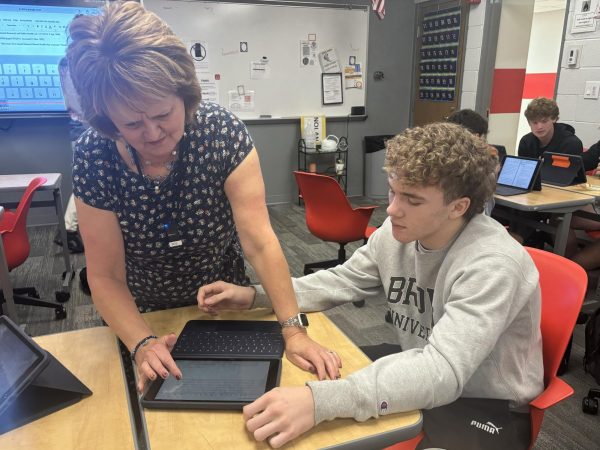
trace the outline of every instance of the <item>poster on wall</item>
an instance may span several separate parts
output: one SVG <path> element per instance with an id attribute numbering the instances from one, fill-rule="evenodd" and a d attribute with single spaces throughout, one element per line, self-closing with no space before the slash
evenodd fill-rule
<path id="1" fill-rule="evenodd" d="M 202 100 L 210 102 L 219 103 L 219 89 L 217 77 L 213 76 L 213 77 L 208 76 L 207 77 L 205 73 L 204 76 L 198 76 L 202 94 Z"/>
<path id="2" fill-rule="evenodd" d="M 573 34 L 577 33 L 592 32 L 596 31 L 596 18 L 599 6 L 599 0 L 577 0 L 573 17 L 571 32 Z"/>
<path id="3" fill-rule="evenodd" d="M 455 95 L 458 55 L 460 40 L 460 29 L 461 13 L 460 8 L 451 8 L 425 14 L 423 18 L 421 44 L 419 59 L 420 74 L 419 79 L 419 99 L 424 100 L 450 102 L 454 101 Z"/>
<path id="4" fill-rule="evenodd" d="M 245 90 L 242 95 L 239 91 L 231 90 L 228 93 L 228 109 L 233 112 L 247 112 L 254 111 L 255 105 L 255 91 Z"/>
<path id="5" fill-rule="evenodd" d="M 318 46 L 316 40 L 300 40 L 300 56 L 299 54 L 300 61 L 300 67 L 310 67 L 315 66 L 315 62 L 317 58 L 317 50 Z"/>

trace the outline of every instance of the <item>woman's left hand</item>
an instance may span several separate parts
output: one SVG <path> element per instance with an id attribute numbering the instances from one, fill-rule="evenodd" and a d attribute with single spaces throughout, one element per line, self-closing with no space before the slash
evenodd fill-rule
<path id="1" fill-rule="evenodd" d="M 340 369 L 342 365 L 341 359 L 335 351 L 329 350 L 312 340 L 307 334 L 305 330 L 294 327 L 287 327 L 282 330 L 286 344 L 286 354 L 288 359 L 294 364 L 304 370 L 317 374 L 319 380 L 323 380 L 327 378 L 334 379 L 340 378 Z"/>

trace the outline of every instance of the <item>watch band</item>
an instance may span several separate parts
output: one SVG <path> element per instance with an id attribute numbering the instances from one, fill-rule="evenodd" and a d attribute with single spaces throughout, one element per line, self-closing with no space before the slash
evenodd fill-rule
<path id="1" fill-rule="evenodd" d="M 306 328 L 309 324 L 307 316 L 305 313 L 300 313 L 280 323 L 281 327 L 293 327 Z"/>

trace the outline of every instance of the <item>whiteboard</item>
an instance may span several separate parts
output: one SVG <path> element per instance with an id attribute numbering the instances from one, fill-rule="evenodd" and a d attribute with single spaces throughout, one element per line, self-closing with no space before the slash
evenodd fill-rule
<path id="1" fill-rule="evenodd" d="M 342 5 L 299 2 L 259 4 L 174 0 L 144 0 L 144 6 L 164 19 L 188 47 L 195 60 L 199 78 L 208 82 L 203 84 L 204 99 L 216 98 L 222 106 L 229 107 L 242 119 L 275 118 L 286 118 L 320 114 L 330 117 L 349 116 L 352 106 L 365 106 L 367 62 L 369 7 L 364 5 Z M 360 66 L 362 77 L 355 76 L 352 80 L 342 75 L 342 89 L 343 103 L 322 105 L 321 70 L 318 53 L 327 49 L 334 49 L 342 72 L 352 56 Z M 309 45 L 316 49 L 316 59 L 302 59 L 301 41 L 316 42 Z M 363 88 L 347 88 L 359 79 Z"/>

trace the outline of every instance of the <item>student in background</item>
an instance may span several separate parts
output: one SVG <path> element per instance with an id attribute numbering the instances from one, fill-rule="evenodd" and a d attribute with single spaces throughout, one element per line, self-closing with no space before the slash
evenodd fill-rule
<path id="1" fill-rule="evenodd" d="M 298 309 L 285 257 L 270 224 L 258 154 L 245 125 L 229 111 L 217 104 L 202 101 L 193 60 L 188 49 L 159 17 L 136 2 L 106 2 L 99 15 L 78 16 L 70 23 L 67 55 L 69 70 L 81 103 L 84 116 L 91 126 L 77 141 L 74 154 L 73 183 L 80 229 L 84 241 L 89 283 L 94 303 L 100 314 L 131 352 L 139 375 L 138 387 L 141 391 L 149 379 L 183 376 L 170 354 L 176 340 L 175 333 L 156 336 L 139 312 L 196 304 L 199 286 L 224 278 L 239 284 L 248 284 L 244 256 L 248 258 L 273 301 L 275 313 L 281 323 L 298 315 Z M 299 367 L 317 373 L 321 379 L 338 377 L 341 362 L 338 356 L 310 339 L 305 330 L 297 325 L 283 329 L 287 357 Z"/>
<path id="2" fill-rule="evenodd" d="M 448 122 L 457 124 L 462 126 L 478 137 L 486 141 L 488 130 L 488 121 L 478 113 L 476 111 L 469 109 L 462 109 L 451 114 L 447 119 Z M 499 163 L 496 169 L 496 176 L 497 176 L 500 166 L 506 155 L 506 149 L 500 145 L 501 151 L 495 146 L 488 144 L 488 148 L 490 155 L 496 157 Z M 494 207 L 495 203 L 493 196 L 486 202 L 484 210 L 486 215 L 490 215 Z"/>
<path id="3" fill-rule="evenodd" d="M 353 418 L 359 421 L 397 412 L 422 409 L 424 414 L 423 430 L 426 436 L 420 447 L 495 449 L 526 449 L 529 445 L 530 424 L 528 403 L 544 389 L 540 323 L 541 301 L 537 270 L 528 254 L 499 223 L 481 213 L 495 186 L 495 164 L 484 142 L 458 125 L 436 122 L 421 128 L 409 129 L 388 141 L 385 164 L 390 188 L 387 221 L 342 265 L 292 280 L 302 311 L 320 311 L 361 299 L 378 298 L 384 294 L 400 348 L 363 369 L 340 380 L 309 381 L 305 387 L 275 388 L 244 408 L 245 425 L 258 441 L 268 440 L 273 447 L 279 447 L 324 421 L 340 418 Z M 221 309 L 242 309 L 270 306 L 269 298 L 261 287 L 239 287 L 222 281 L 200 288 L 197 302 L 204 311 L 215 313 Z M 503 432 L 489 436 L 473 425 L 473 420 L 483 423 L 491 422 Z"/>
<path id="4" fill-rule="evenodd" d="M 596 171 L 600 169 L 600 141 L 591 146 L 588 150 L 583 152 L 582 156 L 585 170 L 588 171 L 592 170 L 596 170 Z"/>
<path id="5" fill-rule="evenodd" d="M 595 231 L 600 230 L 600 221 L 597 221 L 576 216 L 573 216 L 571 222 L 571 229 L 567 243 L 566 256 L 581 265 L 587 271 L 594 270 L 600 268 L 600 240 L 596 240 L 586 244 L 583 248 L 579 248 L 577 237 L 574 230 Z M 591 146 L 588 151 L 583 153 L 584 165 L 587 167 L 597 168 L 600 157 L 600 141 Z M 583 207 L 584 211 L 597 214 L 596 208 L 592 206 Z"/>
<path id="6" fill-rule="evenodd" d="M 475 111 L 470 109 L 462 109 L 453 113 L 447 118 L 447 122 L 459 124 L 466 128 L 474 134 L 487 142 L 487 135 L 489 130 L 488 125 L 488 120 Z M 490 153 L 498 157 L 500 163 L 502 163 L 506 155 L 506 150 L 504 146 L 487 144 L 489 145 Z"/>
<path id="7" fill-rule="evenodd" d="M 575 129 L 570 125 L 557 122 L 559 115 L 559 108 L 555 101 L 547 98 L 539 97 L 532 100 L 527 107 L 524 114 L 532 131 L 523 136 L 519 142 L 518 151 L 519 156 L 535 158 L 541 158 L 543 153 L 547 151 L 557 153 L 581 155 L 583 151 L 582 141 L 575 134 Z"/>

